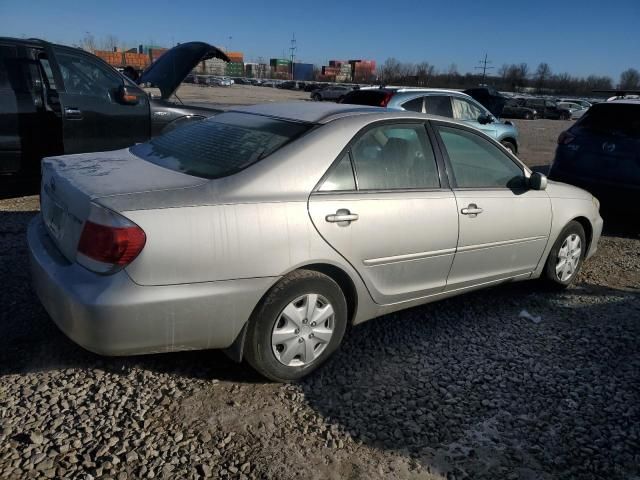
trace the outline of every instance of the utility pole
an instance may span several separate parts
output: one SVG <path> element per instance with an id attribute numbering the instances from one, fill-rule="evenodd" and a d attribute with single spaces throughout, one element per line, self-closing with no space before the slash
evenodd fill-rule
<path id="1" fill-rule="evenodd" d="M 295 36 L 295 33 L 293 33 L 291 41 L 291 45 L 289 49 L 290 51 L 291 73 L 291 80 L 294 80 L 294 71 L 295 53 L 297 48 Z"/>
<path id="2" fill-rule="evenodd" d="M 487 70 L 490 70 L 496 68 L 492 66 L 488 66 L 493 62 L 488 60 L 487 59 L 487 53 L 485 53 L 485 55 L 484 59 L 479 61 L 479 65 L 475 67 L 474 68 L 478 70 L 482 70 L 482 82 L 483 86 L 485 84 L 486 74 Z"/>

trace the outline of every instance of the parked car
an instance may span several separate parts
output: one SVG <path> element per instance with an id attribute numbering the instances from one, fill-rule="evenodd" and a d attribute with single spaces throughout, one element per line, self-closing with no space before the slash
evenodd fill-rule
<path id="1" fill-rule="evenodd" d="M 583 107 L 584 108 L 589 108 L 593 105 L 592 102 L 590 102 L 586 100 L 579 99 L 563 98 L 564 99 L 559 99 L 558 102 L 567 102 L 577 104 Z"/>
<path id="2" fill-rule="evenodd" d="M 34 288 L 45 308 L 64 333 L 85 348 L 104 355 L 128 355 L 189 349 L 224 348 L 236 360 L 243 358 L 266 377 L 279 381 L 299 380 L 328 359 L 341 343 L 347 324 L 358 324 L 380 315 L 492 285 L 540 277 L 560 289 L 573 282 L 582 263 L 595 252 L 602 226 L 596 199 L 579 188 L 547 181 L 543 174 L 533 172 L 491 138 L 462 123 L 408 111 L 305 102 L 290 102 L 241 107 L 124 150 L 48 158 L 43 163 L 41 212 L 27 228 Z"/>
<path id="3" fill-rule="evenodd" d="M 495 117 L 500 118 L 502 115 L 503 109 L 508 99 L 494 88 L 485 86 L 486 87 L 478 87 L 464 90 L 464 93 L 472 97 L 492 113 Z"/>
<path id="4" fill-rule="evenodd" d="M 538 114 L 537 110 L 531 107 L 524 106 L 522 99 L 518 99 L 514 98 L 507 101 L 503 109 L 502 114 L 503 118 L 519 118 L 529 120 L 534 120 L 538 118 Z"/>
<path id="5" fill-rule="evenodd" d="M 216 47 L 200 42 L 185 43 L 171 49 L 147 68 L 140 77 L 138 84 L 159 89 L 159 98 L 151 97 L 141 88 L 101 59 L 82 50 L 32 39 L 0 38 L 0 173 L 36 173 L 40 171 L 40 159 L 50 155 L 112 150 L 129 146 L 175 128 L 220 113 L 215 109 L 184 105 L 170 100 L 177 87 L 201 60 L 214 57 L 226 59 L 226 55 Z"/>
<path id="6" fill-rule="evenodd" d="M 518 150 L 518 129 L 510 122 L 501 122 L 483 106 L 471 97 L 461 92 L 451 90 L 437 89 L 397 88 L 363 88 L 347 94 L 341 103 L 384 107 L 433 114 L 462 121 L 497 140 L 512 153 L 517 154 Z"/>
<path id="7" fill-rule="evenodd" d="M 555 101 L 539 98 L 525 98 L 521 100 L 521 106 L 531 108 L 536 110 L 539 118 L 552 119 L 569 120 L 571 116 L 569 110 L 558 107 Z"/>
<path id="8" fill-rule="evenodd" d="M 312 83 L 307 83 L 304 88 L 305 93 L 306 92 L 312 92 L 319 89 L 325 88 L 328 85 L 324 84 L 311 82 Z"/>
<path id="9" fill-rule="evenodd" d="M 562 101 L 557 103 L 558 108 L 569 110 L 571 114 L 570 119 L 577 119 L 584 115 L 589 108 L 584 107 L 580 104 L 569 102 Z"/>
<path id="10" fill-rule="evenodd" d="M 340 85 L 331 85 L 324 88 L 316 90 L 311 93 L 311 99 L 315 101 L 324 101 L 328 100 L 333 101 L 340 101 L 345 98 L 346 95 L 353 90 L 353 87 L 344 86 Z"/>
<path id="11" fill-rule="evenodd" d="M 640 194 L 640 100 L 615 100 L 594 105 L 570 128 L 559 136 L 555 157 L 550 170 L 550 178 L 586 188 L 595 193 L 616 210 L 632 210 L 635 215 L 635 207 Z"/>

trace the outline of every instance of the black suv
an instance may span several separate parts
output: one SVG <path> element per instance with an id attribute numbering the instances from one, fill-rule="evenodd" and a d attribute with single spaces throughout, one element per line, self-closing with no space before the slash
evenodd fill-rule
<path id="1" fill-rule="evenodd" d="M 118 149 L 132 145 L 191 121 L 201 120 L 220 112 L 210 108 L 183 105 L 170 100 L 178 86 L 201 60 L 216 57 L 228 61 L 226 55 L 217 48 L 202 42 L 192 42 L 179 45 L 168 51 L 145 70 L 136 84 L 101 59 L 80 49 L 58 45 L 35 39 L 0 38 L 0 173 L 39 173 L 41 159 L 46 156 Z M 158 88 L 161 94 L 156 98 L 146 93 L 141 86 Z"/>
<path id="2" fill-rule="evenodd" d="M 566 109 L 559 108 L 555 101 L 539 98 L 534 98 L 532 99 L 517 99 L 519 106 L 529 108 L 535 110 L 538 118 L 568 120 L 571 118 L 571 112 Z"/>

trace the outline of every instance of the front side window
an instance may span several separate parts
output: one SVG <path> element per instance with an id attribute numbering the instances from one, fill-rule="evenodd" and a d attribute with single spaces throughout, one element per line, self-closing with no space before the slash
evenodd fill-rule
<path id="1" fill-rule="evenodd" d="M 312 128 L 310 124 L 281 120 L 257 115 L 229 112 L 217 115 L 209 119 L 173 130 L 146 143 L 142 143 L 129 148 L 133 154 L 143 159 L 166 168 L 199 177 L 211 179 L 231 175 L 263 159 Z"/>
<path id="2" fill-rule="evenodd" d="M 83 55 L 57 51 L 56 57 L 63 79 L 66 92 L 74 94 L 111 98 L 111 92 L 123 84 L 123 79 L 116 73 L 109 70 L 95 61 Z"/>
<path id="3" fill-rule="evenodd" d="M 453 112 L 453 118 L 463 121 L 476 121 L 484 112 L 478 107 L 472 103 L 464 99 L 454 97 L 452 98 Z"/>
<path id="4" fill-rule="evenodd" d="M 358 190 L 419 189 L 440 188 L 435 157 L 423 124 L 396 124 L 376 127 L 368 131 L 353 145 L 352 152 L 358 183 Z"/>
<path id="5" fill-rule="evenodd" d="M 462 188 L 521 188 L 526 184 L 523 170 L 496 146 L 479 135 L 459 129 L 441 126 L 436 127 L 445 146 L 457 187 Z"/>

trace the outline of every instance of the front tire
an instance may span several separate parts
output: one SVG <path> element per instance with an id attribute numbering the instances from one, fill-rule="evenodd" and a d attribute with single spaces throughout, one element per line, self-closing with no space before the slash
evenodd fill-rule
<path id="1" fill-rule="evenodd" d="M 311 97 L 313 101 L 322 101 L 322 100 L 319 94 L 313 94 L 315 95 L 311 95 L 313 96 Z"/>
<path id="2" fill-rule="evenodd" d="M 504 140 L 500 142 L 509 152 L 515 156 L 516 154 L 516 148 L 514 143 L 508 140 Z"/>
<path id="3" fill-rule="evenodd" d="M 546 261 L 543 277 L 547 284 L 557 289 L 562 289 L 566 288 L 575 280 L 581 267 L 586 254 L 586 241 L 584 229 L 580 223 L 576 221 L 571 221 L 561 232 L 553 246 Z"/>
<path id="4" fill-rule="evenodd" d="M 331 278 L 321 273 L 309 270 L 298 270 L 286 276 L 268 292 L 256 309 L 249 322 L 245 346 L 245 356 L 250 365 L 262 375 L 277 382 L 289 382 L 297 380 L 309 374 L 327 360 L 338 348 L 343 339 L 347 324 L 347 306 L 345 297 L 339 285 Z"/>

